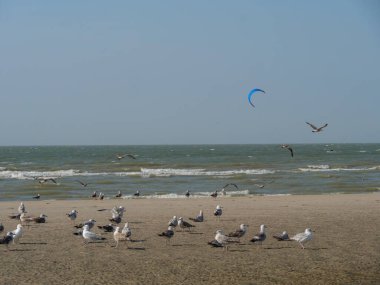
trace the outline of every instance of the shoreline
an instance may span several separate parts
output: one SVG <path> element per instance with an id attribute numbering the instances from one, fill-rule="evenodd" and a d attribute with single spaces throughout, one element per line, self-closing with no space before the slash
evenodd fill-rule
<path id="1" fill-rule="evenodd" d="M 158 199 L 56 200 L 24 201 L 28 214 L 37 215 L 43 213 L 48 216 L 46 224 L 33 224 L 25 229 L 25 233 L 19 244 L 11 245 L 9 252 L 0 244 L 0 250 L 4 261 L 0 271 L 2 278 L 1 284 L 103 284 L 242 284 L 271 283 L 294 284 L 377 284 L 380 280 L 380 248 L 378 240 L 380 236 L 380 193 L 360 194 L 338 194 L 236 197 L 165 199 Z M 104 233 L 96 227 L 92 230 L 106 238 L 105 242 L 84 245 L 82 237 L 73 235 L 75 229 L 65 214 L 75 208 L 79 212 L 76 224 L 94 217 L 98 225 L 106 225 L 111 215 L 109 209 L 120 204 L 127 209 L 120 226 L 129 221 L 132 232 L 133 241 L 115 248 L 112 233 Z M 194 223 L 196 227 L 190 232 L 177 230 L 169 245 L 157 234 L 167 229 L 167 223 L 173 215 L 183 216 L 186 221 L 197 214 L 201 208 L 205 213 L 205 223 Z M 206 242 L 213 240 L 216 229 L 223 229 L 225 233 L 236 230 L 241 222 L 249 225 L 248 233 L 242 238 L 240 243 L 231 245 L 229 251 L 218 248 L 211 248 Z M 306 249 L 302 250 L 296 242 L 279 242 L 271 237 L 285 230 L 291 235 L 304 231 L 307 226 L 315 230 L 314 239 L 305 245 Z M 7 231 L 14 229 L 19 221 L 9 219 L 8 215 L 16 211 L 21 201 L 0 201 L 0 220 Z M 261 247 L 249 242 L 261 224 L 268 225 L 267 238 Z M 220 222 L 213 216 L 213 211 L 218 203 L 224 208 Z"/>

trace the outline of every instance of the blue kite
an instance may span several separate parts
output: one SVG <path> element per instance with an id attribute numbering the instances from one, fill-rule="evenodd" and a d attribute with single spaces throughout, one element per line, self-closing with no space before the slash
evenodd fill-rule
<path id="1" fill-rule="evenodd" d="M 266 93 L 264 92 L 266 91 L 256 88 L 252 90 L 251 90 L 249 94 L 248 95 L 248 100 L 251 106 L 254 107 L 255 107 L 252 102 L 251 99 L 252 95 L 256 92 L 261 92 Z"/>

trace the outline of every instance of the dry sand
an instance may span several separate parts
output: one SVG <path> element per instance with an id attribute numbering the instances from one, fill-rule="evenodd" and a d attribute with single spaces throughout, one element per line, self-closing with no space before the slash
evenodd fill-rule
<path id="1" fill-rule="evenodd" d="M 0 244 L 1 263 L 0 270 L 0 284 L 380 284 L 380 193 L 351 195 L 280 196 L 224 198 L 156 199 L 105 200 L 55 201 L 31 201 L 25 202 L 28 213 L 38 215 L 42 212 L 48 216 L 47 224 L 33 224 L 26 229 L 20 244 L 10 245 L 10 251 Z M 116 205 L 126 206 L 126 212 L 122 222 L 129 221 L 134 242 L 121 244 L 115 249 L 112 233 L 102 233 L 107 238 L 106 242 L 83 244 L 83 237 L 73 235 L 74 230 L 71 221 L 64 215 L 72 209 L 79 210 L 78 223 L 93 217 L 101 225 L 109 224 L 110 211 L 96 211 L 100 209 L 110 209 Z M 201 208 L 204 212 L 206 221 L 202 223 L 195 223 L 196 227 L 191 233 L 176 231 L 170 245 L 156 234 L 167 228 L 167 223 L 172 216 L 195 217 Z M 226 233 L 235 230 L 242 222 L 249 225 L 248 233 L 242 239 L 240 244 L 232 245 L 229 251 L 210 247 L 207 242 L 212 240 L 217 229 L 223 229 Z M 287 230 L 291 235 L 303 231 L 307 226 L 316 231 L 313 239 L 303 251 L 296 242 L 278 242 L 270 236 Z M 5 225 L 5 231 L 15 229 L 18 222 L 8 218 L 8 214 L 16 212 L 19 202 L 1 202 L 0 207 L 0 221 Z M 260 224 L 268 225 L 267 239 L 262 246 L 250 243 L 249 239 L 258 232 Z M 217 221 L 212 214 L 216 204 L 222 205 L 224 210 L 221 220 Z M 101 233 L 96 227 L 95 232 Z"/>

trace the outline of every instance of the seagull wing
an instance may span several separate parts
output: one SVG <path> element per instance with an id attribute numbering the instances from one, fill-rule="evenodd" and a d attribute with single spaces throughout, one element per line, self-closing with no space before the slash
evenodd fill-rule
<path id="1" fill-rule="evenodd" d="M 307 124 L 313 128 L 315 130 L 319 129 L 318 128 L 312 124 L 308 122 L 305 123 Z"/>

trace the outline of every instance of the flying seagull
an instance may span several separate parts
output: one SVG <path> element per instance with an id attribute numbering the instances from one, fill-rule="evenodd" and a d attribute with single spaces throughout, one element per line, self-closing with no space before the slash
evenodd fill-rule
<path id="1" fill-rule="evenodd" d="M 134 155 L 130 154 L 123 154 L 121 155 L 117 154 L 116 157 L 119 161 L 120 160 L 126 157 L 128 157 L 132 159 L 136 159 L 136 157 Z"/>
<path id="2" fill-rule="evenodd" d="M 313 129 L 312 132 L 317 133 L 323 130 L 323 128 L 327 127 L 328 125 L 327 123 L 324 125 L 320 127 L 319 128 L 312 124 L 308 122 L 305 123 L 307 124 Z"/>
<path id="3" fill-rule="evenodd" d="M 284 148 L 289 150 L 291 154 L 291 158 L 292 157 L 294 156 L 293 149 L 288 145 L 282 145 L 281 148 Z"/>
<path id="4" fill-rule="evenodd" d="M 40 194 L 36 194 L 38 195 L 32 197 L 32 198 L 38 200 L 36 199 L 40 199 Z"/>
<path id="5" fill-rule="evenodd" d="M 313 239 L 313 235 L 312 231 L 313 232 L 310 228 L 306 228 L 308 229 L 305 229 L 305 232 L 297 234 L 289 239 L 292 240 L 297 241 L 301 246 L 303 250 L 305 248 L 303 244 Z"/>
<path id="6" fill-rule="evenodd" d="M 232 186 L 233 186 L 238 190 L 239 190 L 238 186 L 234 183 L 229 183 L 224 186 L 223 187 L 221 191 L 224 196 L 226 195 L 226 190 L 224 189 L 231 185 Z"/>
<path id="7" fill-rule="evenodd" d="M 38 180 L 40 184 L 43 184 L 49 181 L 54 182 L 52 183 L 57 184 L 56 180 L 53 178 L 46 178 L 42 177 L 38 177 L 34 179 L 37 180 Z"/>
<path id="8" fill-rule="evenodd" d="M 85 187 L 89 184 L 87 183 L 86 183 L 80 180 L 76 180 L 76 182 L 80 183 L 83 187 Z"/>

